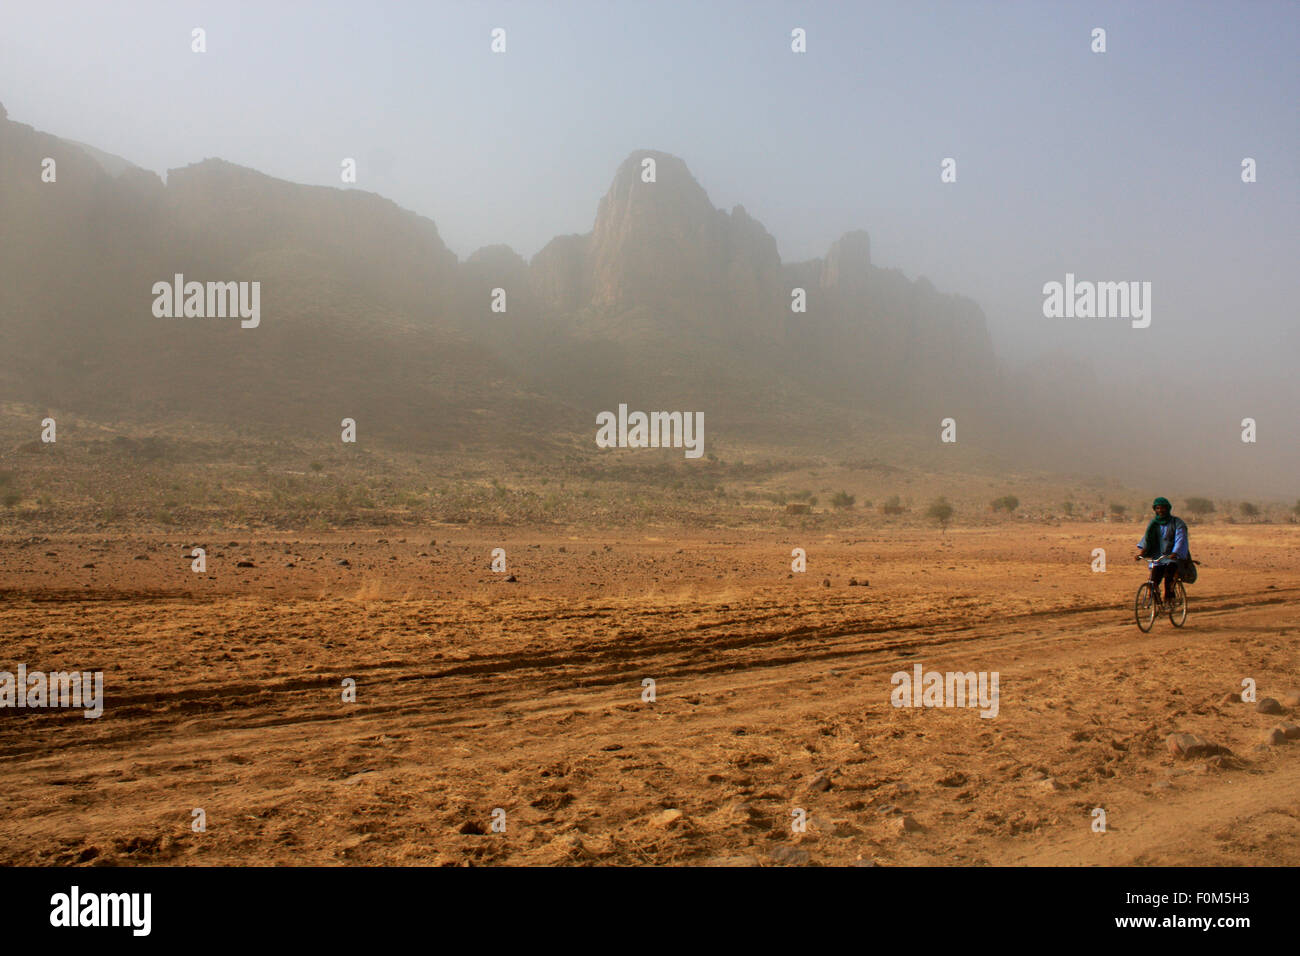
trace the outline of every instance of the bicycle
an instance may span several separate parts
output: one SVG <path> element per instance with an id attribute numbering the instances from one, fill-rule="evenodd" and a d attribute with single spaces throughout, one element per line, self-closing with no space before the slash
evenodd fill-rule
<path id="1" fill-rule="evenodd" d="M 1160 590 L 1149 579 L 1140 586 L 1135 597 L 1135 616 L 1137 625 L 1143 633 L 1149 632 L 1159 614 L 1168 613 L 1171 623 L 1176 627 L 1183 627 L 1187 617 L 1187 605 L 1185 588 L 1180 576 L 1176 573 L 1174 579 L 1172 600 L 1167 604 L 1161 598 Z M 1164 555 L 1149 562 L 1148 567 L 1152 570 L 1159 564 L 1178 560 L 1172 555 Z"/>

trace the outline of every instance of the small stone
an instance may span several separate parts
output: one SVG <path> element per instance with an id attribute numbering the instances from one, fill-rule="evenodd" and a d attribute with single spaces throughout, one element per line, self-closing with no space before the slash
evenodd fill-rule
<path id="1" fill-rule="evenodd" d="M 848 582 L 848 586 L 852 587 L 856 587 L 858 583 L 856 577 L 851 577 Z"/>
<path id="2" fill-rule="evenodd" d="M 485 835 L 486 831 L 482 824 L 475 820 L 469 820 L 462 824 L 457 833 L 468 835 Z"/>
<path id="3" fill-rule="evenodd" d="M 1227 693 L 1221 698 L 1219 702 L 1221 706 L 1229 706 L 1241 703 L 1242 702 L 1238 693 Z"/>
<path id="4" fill-rule="evenodd" d="M 650 824 L 661 829 L 670 827 L 682 820 L 685 815 L 678 809 L 668 809 L 653 817 Z"/>
<path id="5" fill-rule="evenodd" d="M 824 588 L 828 588 L 832 585 L 829 579 L 824 579 L 822 585 Z"/>
<path id="6" fill-rule="evenodd" d="M 95 568 L 95 564 L 93 563 L 87 563 L 82 565 L 83 568 L 93 569 Z"/>
<path id="7" fill-rule="evenodd" d="M 1067 788 L 1053 777 L 1049 777 L 1038 782 L 1038 788 L 1048 792 L 1059 792 Z"/>
<path id="8" fill-rule="evenodd" d="M 828 791 L 832 788 L 832 784 L 827 773 L 823 771 L 815 774 L 808 780 L 805 786 L 807 790 L 817 792 L 824 792 Z"/>
<path id="9" fill-rule="evenodd" d="M 243 560 L 238 562 L 236 566 L 239 568 L 255 568 L 256 566 L 254 562 L 250 560 Z"/>
<path id="10" fill-rule="evenodd" d="M 1300 725 L 1289 722 L 1284 722 L 1278 726 L 1288 740 L 1300 739 Z"/>
<path id="11" fill-rule="evenodd" d="M 893 822 L 894 829 L 901 833 L 919 832 L 923 829 L 922 825 L 909 815 L 903 815 Z"/>
<path id="12" fill-rule="evenodd" d="M 142 555 L 138 555 L 134 556 L 133 560 L 140 561 L 149 561 L 150 559 L 148 555 Z"/>
<path id="13" fill-rule="evenodd" d="M 345 567 L 350 567 L 350 561 L 345 558 L 339 559 L 335 562 L 338 566 Z"/>
<path id="14" fill-rule="evenodd" d="M 1195 735 L 1184 733 L 1170 734 L 1167 740 L 1167 748 L 1171 754 L 1188 758 L 1213 755 L 1222 752 L 1224 749 Z"/>
<path id="15" fill-rule="evenodd" d="M 1266 697 L 1259 700 L 1256 706 L 1256 711 L 1264 714 L 1275 715 L 1284 713 L 1285 711 L 1281 704 L 1275 699 L 1270 697 Z"/>
<path id="16" fill-rule="evenodd" d="M 516 583 L 518 579 L 514 574 L 510 574 L 505 580 L 506 582 L 511 583 Z"/>
<path id="17" fill-rule="evenodd" d="M 1264 733 L 1263 743 L 1268 746 L 1277 746 L 1286 742 L 1287 738 L 1285 732 L 1280 728 L 1274 728 Z"/>
<path id="18" fill-rule="evenodd" d="M 1300 689 L 1289 689 L 1285 694 L 1282 701 L 1283 705 L 1289 708 L 1300 707 Z"/>

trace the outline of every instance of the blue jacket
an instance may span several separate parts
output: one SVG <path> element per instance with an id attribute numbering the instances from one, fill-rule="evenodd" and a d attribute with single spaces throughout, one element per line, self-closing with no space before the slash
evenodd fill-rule
<path id="1" fill-rule="evenodd" d="M 1188 533 L 1186 524 L 1179 518 L 1171 516 L 1172 520 L 1163 528 L 1162 543 L 1162 554 L 1172 554 L 1178 558 L 1186 560 L 1190 558 L 1188 543 Z M 1139 547 L 1145 547 L 1145 533 L 1138 543 Z M 1157 558 L 1161 555 L 1143 553 L 1146 558 Z"/>

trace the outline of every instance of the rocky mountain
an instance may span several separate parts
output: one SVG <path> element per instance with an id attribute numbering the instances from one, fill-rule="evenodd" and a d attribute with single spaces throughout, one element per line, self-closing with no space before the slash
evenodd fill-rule
<path id="1" fill-rule="evenodd" d="M 528 262 L 506 246 L 488 246 L 460 262 L 442 241 L 434 223 L 370 192 L 293 184 L 213 158 L 157 176 L 101 151 L 39 132 L 0 113 L 0 344 L 0 397 L 91 414 L 161 420 L 177 416 L 287 428 L 336 429 L 341 417 L 366 418 L 369 434 L 415 444 L 509 443 L 544 434 L 583 434 L 598 411 L 625 402 L 643 407 L 706 410 L 716 426 L 758 442 L 867 417 L 908 427 L 942 413 L 978 415 L 1000 378 L 981 311 L 974 303 L 872 263 L 868 234 L 854 231 L 833 242 L 823 260 L 782 264 L 772 235 L 743 209 L 717 210 L 681 158 L 650 150 L 635 151 L 620 165 L 586 235 L 558 236 Z M 153 285 L 179 274 L 194 281 L 259 281 L 262 318 L 255 330 L 227 318 L 159 318 L 153 314 Z M 57 181 L 41 181 L 46 156 L 57 161 Z M 807 308 L 791 309 L 798 288 Z M 505 312 L 491 308 L 504 293 Z M 653 182 L 642 175 L 652 159 Z"/>

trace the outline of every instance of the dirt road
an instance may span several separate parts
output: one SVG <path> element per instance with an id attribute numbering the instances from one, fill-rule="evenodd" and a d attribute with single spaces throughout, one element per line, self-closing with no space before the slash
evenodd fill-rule
<path id="1" fill-rule="evenodd" d="M 1145 637 L 1134 627 L 1130 602 L 1145 569 L 1128 560 L 1137 528 L 1082 524 L 844 535 L 799 542 L 786 533 L 617 536 L 451 532 L 457 542 L 369 534 L 213 543 L 205 574 L 190 571 L 189 543 L 174 539 L 0 541 L 0 669 L 104 671 L 104 716 L 93 720 L 69 710 L 0 710 L 0 862 L 7 864 L 558 864 L 1300 864 L 1300 741 L 1258 746 L 1292 711 L 1269 715 L 1238 699 L 1245 679 L 1279 702 L 1299 683 L 1300 529 L 1283 526 L 1194 527 L 1194 550 L 1204 563 L 1185 629 L 1161 619 Z M 923 671 L 999 674 L 997 716 L 969 707 L 894 707 L 891 675 Z M 1189 760 L 1169 754 L 1167 736 L 1192 732 L 1228 752 Z M 791 572 L 791 548 L 807 550 L 808 572 Z M 492 548 L 507 550 L 507 573 L 490 571 Z M 1106 573 L 1091 570 L 1095 547 L 1108 550 Z M 355 703 L 345 701 L 345 679 L 355 680 Z"/>

